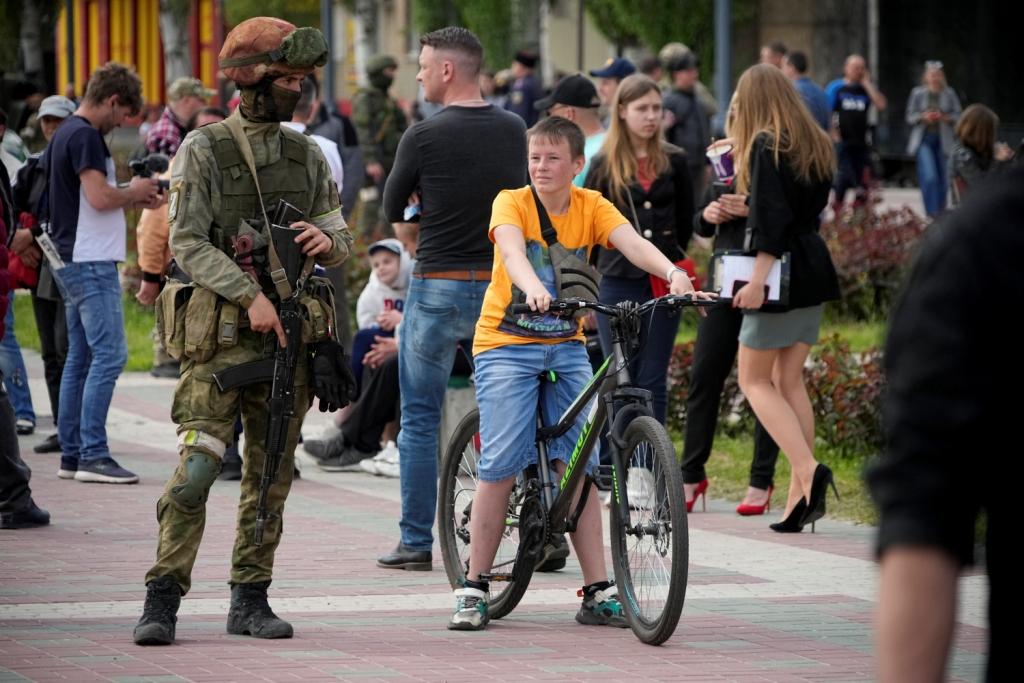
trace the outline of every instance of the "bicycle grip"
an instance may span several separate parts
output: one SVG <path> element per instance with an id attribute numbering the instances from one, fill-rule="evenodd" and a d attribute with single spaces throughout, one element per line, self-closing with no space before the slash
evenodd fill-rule
<path id="1" fill-rule="evenodd" d="M 522 303 L 518 304 L 513 304 L 511 307 L 511 312 L 514 314 L 528 314 L 533 312 L 529 304 Z"/>

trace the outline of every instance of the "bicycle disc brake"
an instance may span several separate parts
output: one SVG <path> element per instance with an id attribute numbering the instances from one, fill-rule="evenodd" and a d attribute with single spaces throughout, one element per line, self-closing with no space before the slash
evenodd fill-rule
<path id="1" fill-rule="evenodd" d="M 540 493 L 534 481 L 529 483 L 520 511 L 519 520 L 519 551 L 513 569 L 513 578 L 517 581 L 521 580 L 525 574 L 532 574 L 534 568 L 541 558 L 548 535 L 548 521 L 546 513 L 540 499 Z"/>

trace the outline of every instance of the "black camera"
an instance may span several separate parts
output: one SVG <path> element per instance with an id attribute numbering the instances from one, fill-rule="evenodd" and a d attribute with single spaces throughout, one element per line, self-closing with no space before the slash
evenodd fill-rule
<path id="1" fill-rule="evenodd" d="M 170 165 L 170 160 L 166 155 L 158 153 L 153 153 L 141 159 L 136 159 L 129 161 L 129 167 L 133 175 L 148 178 L 158 174 L 166 172 Z M 169 180 L 160 179 L 159 184 L 160 192 L 166 192 L 169 188 Z"/>

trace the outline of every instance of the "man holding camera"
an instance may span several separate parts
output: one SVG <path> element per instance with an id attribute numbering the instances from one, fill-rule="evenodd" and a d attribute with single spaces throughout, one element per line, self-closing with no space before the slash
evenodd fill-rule
<path id="1" fill-rule="evenodd" d="M 165 201 L 156 178 L 135 177 L 126 188 L 117 185 L 114 162 L 103 138 L 142 108 L 141 80 L 132 69 L 117 63 L 109 63 L 92 74 L 80 107 L 57 129 L 48 150 L 50 237 L 56 249 L 50 264 L 64 300 L 68 339 L 68 350 L 61 381 L 58 421 L 58 432 L 62 455 L 58 477 L 80 481 L 120 484 L 136 483 L 139 477 L 119 465 L 109 454 L 105 425 L 115 383 L 127 359 L 127 352 L 117 262 L 125 260 L 126 242 L 125 208 L 131 206 L 154 208 Z"/>
<path id="2" fill-rule="evenodd" d="M 311 393 L 330 405 L 343 405 L 354 384 L 328 316 L 332 304 L 303 285 L 313 260 L 327 268 L 343 262 L 353 242 L 341 213 L 338 190 L 322 152 L 311 138 L 280 125 L 292 119 L 303 78 L 327 61 L 328 49 L 322 33 L 274 18 L 258 17 L 241 22 L 226 38 L 219 59 L 225 74 L 241 88 L 241 106 L 227 120 L 197 129 L 185 138 L 173 164 L 168 210 L 172 252 L 194 284 L 168 283 L 158 300 L 169 350 L 175 345 L 182 353 L 181 374 L 172 404 L 172 418 L 177 425 L 180 461 L 157 504 L 159 535 L 156 561 L 146 576 L 147 592 L 143 614 L 133 634 L 136 645 L 172 644 L 181 597 L 191 588 L 191 574 L 204 531 L 208 493 L 219 472 L 226 445 L 233 437 L 236 414 L 240 410 L 246 438 L 236 539 L 232 560 L 228 633 L 263 638 L 291 638 L 293 626 L 275 615 L 266 601 L 276 550 L 281 536 L 283 508 L 293 477 L 294 450 Z M 220 373 L 273 356 L 274 383 L 256 373 L 252 382 L 223 382 Z M 292 335 L 296 301 L 304 309 L 302 327 L 309 326 L 310 334 Z M 296 208 L 303 220 L 272 218 L 277 207 Z M 289 358 L 284 379 L 279 385 L 277 372 L 282 355 Z M 302 277 L 286 266 L 304 262 Z M 277 310 L 288 311 L 285 327 Z M 179 318 L 184 320 L 180 339 L 177 335 Z"/>

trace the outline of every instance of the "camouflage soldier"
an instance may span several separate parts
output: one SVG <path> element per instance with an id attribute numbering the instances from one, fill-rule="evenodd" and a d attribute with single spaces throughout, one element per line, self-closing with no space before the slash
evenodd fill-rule
<path id="1" fill-rule="evenodd" d="M 387 94 L 398 66 L 394 58 L 388 55 L 379 55 L 370 59 L 367 65 L 367 74 L 370 86 L 359 89 L 352 101 L 352 120 L 355 125 L 366 168 L 366 178 L 359 220 L 359 230 L 365 237 L 376 239 L 392 232 L 381 214 L 380 199 L 386 179 L 393 166 L 399 142 L 407 126 L 406 117 L 396 101 Z"/>
<path id="2" fill-rule="evenodd" d="M 289 422 L 286 449 L 268 498 L 269 519 L 261 546 L 252 543 L 261 473 L 264 466 L 270 384 L 265 382 L 222 393 L 212 379 L 212 373 L 273 354 L 275 332 L 281 345 L 286 343 L 274 300 L 281 300 L 282 283 L 271 280 L 264 259 L 269 231 L 261 205 L 270 213 L 281 198 L 302 210 L 309 220 L 292 223 L 303 253 L 326 267 L 340 264 L 348 254 L 352 240 L 341 214 L 337 189 L 325 159 L 313 139 L 278 125 L 291 119 L 303 77 L 327 60 L 328 48 L 320 31 L 260 16 L 240 23 L 227 37 L 219 58 L 225 73 L 242 89 L 241 106 L 228 120 L 192 131 L 181 145 L 173 166 L 168 213 L 172 248 L 182 268 L 194 278 L 193 286 L 168 284 L 157 304 L 169 350 L 180 344 L 184 355 L 171 413 L 177 425 L 180 461 L 156 507 L 160 530 L 156 562 L 146 575 L 147 592 L 144 611 L 133 635 L 137 645 L 173 643 L 180 597 L 190 589 L 190 576 L 203 533 L 208 492 L 218 474 L 225 445 L 232 437 L 236 410 L 241 410 L 246 442 L 236 540 L 233 552 L 228 632 L 263 638 L 292 637 L 292 626 L 272 613 L 267 601 L 275 551 L 281 537 L 281 516 L 293 475 L 294 448 L 311 393 L 323 398 L 320 346 L 311 362 L 303 351 L 295 370 L 294 415 Z M 253 243 L 250 259 L 242 259 L 239 247 L 244 236 Z"/>

